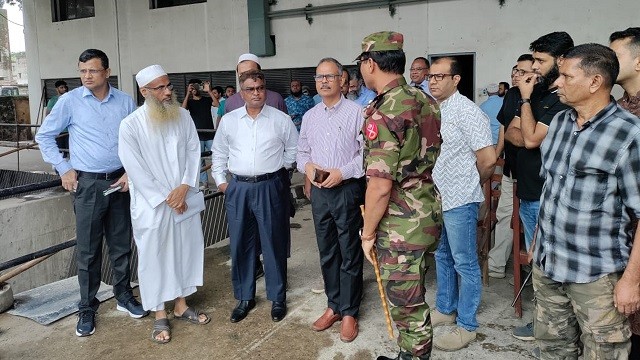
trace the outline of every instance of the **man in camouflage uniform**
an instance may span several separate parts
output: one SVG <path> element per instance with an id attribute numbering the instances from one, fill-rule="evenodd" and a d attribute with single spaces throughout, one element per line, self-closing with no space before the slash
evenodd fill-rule
<path id="1" fill-rule="evenodd" d="M 408 85 L 402 75 L 405 70 L 406 57 L 402 49 L 403 35 L 395 32 L 379 32 L 367 36 L 362 43 L 362 53 L 357 59 L 366 86 L 378 94 L 365 110 L 365 123 L 363 127 L 365 138 L 365 162 L 368 185 L 365 197 L 365 217 L 361 236 L 363 251 L 368 260 L 372 262 L 370 250 L 376 245 L 381 275 L 389 303 L 390 313 L 399 331 L 400 354 L 394 359 L 430 359 L 432 345 L 432 331 L 429 306 L 425 300 L 424 278 L 426 271 L 425 255 L 436 248 L 442 223 L 441 203 L 431 176 L 441 146 L 439 108 L 435 102 L 421 91 Z M 387 357 L 380 356 L 377 360 L 391 360 Z"/>

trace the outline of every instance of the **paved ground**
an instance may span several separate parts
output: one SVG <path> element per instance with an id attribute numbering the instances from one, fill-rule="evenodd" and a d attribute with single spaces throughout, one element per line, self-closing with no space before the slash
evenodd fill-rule
<path id="1" fill-rule="evenodd" d="M 156 345 L 149 340 L 152 324 L 151 317 L 136 321 L 115 310 L 115 300 L 106 301 L 99 309 L 96 335 L 80 339 L 74 335 L 76 316 L 70 316 L 46 327 L 26 319 L 0 313 L 0 359 L 73 359 L 88 358 L 113 359 L 129 358 L 138 359 L 199 359 L 203 358 L 262 359 L 312 359 L 359 360 L 372 359 L 381 354 L 391 355 L 397 352 L 395 341 L 388 339 L 372 267 L 365 263 L 365 293 L 360 316 L 360 335 L 353 343 L 345 344 L 339 340 L 339 324 L 321 333 L 312 332 L 310 325 L 326 308 L 326 296 L 310 293 L 310 285 L 320 277 L 318 255 L 309 205 L 299 210 L 293 222 L 301 226 L 293 229 L 292 256 L 289 263 L 288 315 L 281 323 L 273 323 L 270 318 L 270 304 L 265 297 L 264 281 L 260 279 L 257 292 L 258 307 L 242 322 L 235 324 L 229 322 L 230 313 L 235 304 L 231 290 L 228 245 L 205 250 L 205 284 L 188 302 L 209 313 L 214 320 L 204 327 L 173 321 L 173 340 L 167 345 Z M 522 323 L 514 314 L 510 306 L 512 289 L 507 280 L 492 280 L 489 286 L 483 288 L 483 299 L 479 314 L 478 340 L 465 349 L 454 353 L 434 351 L 432 359 L 527 359 L 534 344 L 518 341 L 510 336 L 511 328 Z M 434 304 L 434 270 L 429 271 L 428 302 Z M 526 300 L 532 297 L 530 287 L 525 293 Z M 436 336 L 448 328 L 436 328 Z M 528 310 L 524 319 L 531 316 Z"/>

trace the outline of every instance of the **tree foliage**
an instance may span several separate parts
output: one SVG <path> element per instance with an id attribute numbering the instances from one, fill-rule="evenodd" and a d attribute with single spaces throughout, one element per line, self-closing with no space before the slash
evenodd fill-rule
<path id="1" fill-rule="evenodd" d="M 0 0 L 0 8 L 4 7 L 5 4 L 12 5 L 18 5 L 21 10 L 23 5 L 23 0 Z"/>

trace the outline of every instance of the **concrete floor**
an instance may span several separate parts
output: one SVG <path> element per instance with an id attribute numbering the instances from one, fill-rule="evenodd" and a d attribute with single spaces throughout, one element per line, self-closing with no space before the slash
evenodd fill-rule
<path id="1" fill-rule="evenodd" d="M 231 287 L 228 248 L 227 242 L 205 250 L 205 283 L 196 294 L 189 298 L 189 303 L 210 314 L 213 322 L 201 327 L 172 320 L 173 340 L 167 345 L 156 345 L 149 340 L 152 324 L 151 317 L 135 320 L 115 310 L 115 300 L 106 301 L 99 309 L 96 334 L 86 338 L 79 338 L 74 335 L 76 316 L 69 316 L 49 326 L 42 326 L 30 320 L 6 314 L 0 314 L 0 359 L 72 359 L 89 358 L 112 359 L 130 358 L 139 359 L 199 359 L 204 358 L 357 360 L 374 359 L 379 355 L 391 356 L 397 353 L 396 342 L 388 338 L 372 267 L 365 262 L 365 292 L 360 315 L 360 334 L 354 342 L 346 344 L 339 340 L 339 323 L 324 332 L 316 333 L 309 326 L 326 309 L 326 296 L 311 293 L 310 286 L 321 278 L 310 205 L 305 205 L 297 212 L 292 230 L 292 255 L 289 261 L 288 315 L 281 323 L 275 323 L 270 320 L 270 302 L 266 301 L 264 279 L 260 280 L 257 287 L 257 308 L 242 322 L 235 324 L 229 322 L 230 313 L 235 305 Z M 478 340 L 465 349 L 450 353 L 434 350 L 432 359 L 474 359 L 507 360 L 528 359 L 534 344 L 520 341 L 510 335 L 511 329 L 525 322 L 515 317 L 511 306 L 512 287 L 508 283 L 508 278 L 500 280 L 491 279 L 489 286 L 483 288 L 483 297 L 478 316 L 479 323 Z M 25 150 L 20 152 L 20 170 L 51 172 L 51 167 L 42 161 L 39 150 Z M 14 154 L 0 158 L 0 168 L 18 170 L 18 156 Z M 427 298 L 432 305 L 435 297 L 435 272 L 432 268 L 428 274 Z M 531 319 L 531 306 L 529 302 L 525 307 L 524 319 Z M 451 328 L 444 327 L 434 329 L 436 337 Z M 524 299 L 532 299 L 531 287 L 524 292 Z M 301 176 L 297 173 L 294 182 L 301 183 Z M 0 154 L 11 148 L 0 146 Z"/>
<path id="2" fill-rule="evenodd" d="M 93 337 L 79 338 L 74 335 L 76 316 L 69 316 L 49 326 L 42 326 L 30 320 L 0 313 L 0 359 L 79 359 L 83 358 L 112 359 L 132 358 L 137 359 L 286 359 L 357 360 L 374 359 L 379 355 L 397 354 L 396 342 L 388 338 L 372 267 L 365 262 L 365 292 L 360 315 L 360 334 L 354 342 L 346 344 L 339 340 L 339 323 L 324 332 L 313 332 L 309 326 L 326 308 L 326 296 L 313 294 L 310 290 L 311 284 L 320 279 L 319 263 L 310 206 L 305 204 L 298 212 L 293 222 L 301 226 L 292 228 L 292 255 L 288 262 L 289 282 L 288 300 L 289 312 L 283 322 L 275 323 L 270 320 L 270 304 L 265 297 L 264 279 L 259 280 L 257 291 L 257 308 L 242 322 L 235 324 L 229 322 L 230 313 L 235 305 L 231 288 L 228 246 L 224 244 L 205 250 L 205 284 L 188 300 L 190 304 L 209 313 L 213 321 L 204 327 L 172 320 L 173 340 L 167 345 L 156 345 L 149 340 L 152 324 L 152 317 L 135 320 L 116 310 L 113 299 L 102 304 L 98 312 L 97 329 Z M 451 353 L 434 350 L 432 359 L 507 359 L 511 360 L 528 359 L 534 343 L 518 341 L 510 335 L 512 327 L 522 324 L 523 320 L 516 318 L 510 305 L 512 290 L 507 279 L 491 280 L 490 285 L 483 288 L 483 297 L 478 316 L 479 323 L 478 340 L 465 349 Z M 427 296 L 429 304 L 434 304 L 435 293 L 434 271 L 429 270 Z M 530 319 L 530 303 L 526 305 L 524 319 Z M 435 336 L 443 333 L 448 328 L 435 328 Z M 531 288 L 525 291 L 525 299 L 532 299 Z"/>

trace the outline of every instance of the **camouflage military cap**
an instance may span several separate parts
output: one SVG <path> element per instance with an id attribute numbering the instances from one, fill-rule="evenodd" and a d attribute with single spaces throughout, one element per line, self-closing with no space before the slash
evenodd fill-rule
<path id="1" fill-rule="evenodd" d="M 385 51 L 402 50 L 403 46 L 403 35 L 400 33 L 389 31 L 383 31 L 371 34 L 364 38 L 362 42 L 362 52 L 379 51 Z"/>

